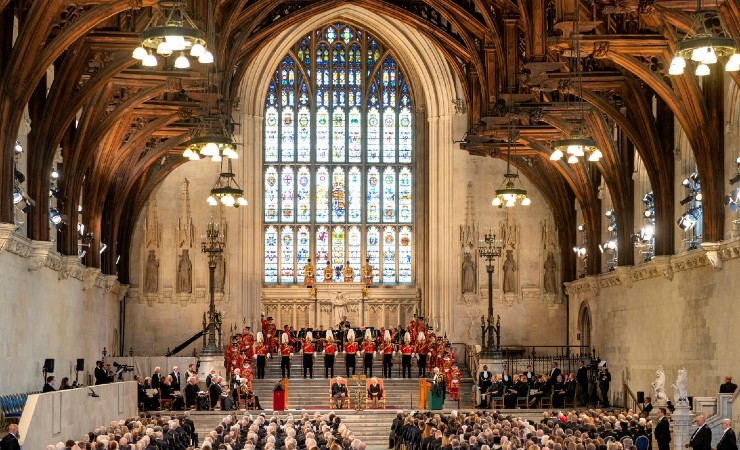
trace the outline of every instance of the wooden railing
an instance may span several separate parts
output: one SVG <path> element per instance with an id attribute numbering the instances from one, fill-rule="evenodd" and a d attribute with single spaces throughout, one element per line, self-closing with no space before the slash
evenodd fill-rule
<path id="1" fill-rule="evenodd" d="M 627 384 L 623 384 L 623 404 L 626 408 L 630 409 L 635 412 L 642 413 L 643 409 L 643 404 L 638 402 L 636 396 Z"/>

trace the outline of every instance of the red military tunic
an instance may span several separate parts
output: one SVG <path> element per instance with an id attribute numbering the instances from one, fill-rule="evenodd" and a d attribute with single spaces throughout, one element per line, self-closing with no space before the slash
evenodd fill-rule
<path id="1" fill-rule="evenodd" d="M 344 346 L 344 351 L 348 354 L 356 355 L 354 354 L 356 354 L 358 350 L 358 346 L 356 342 L 353 341 L 348 343 Z"/>
<path id="2" fill-rule="evenodd" d="M 292 345 L 288 344 L 281 344 L 280 348 L 280 352 L 281 356 L 290 356 L 292 353 L 293 349 Z"/>
<path id="3" fill-rule="evenodd" d="M 337 351 L 337 347 L 335 344 L 331 343 L 326 343 L 324 346 L 324 351 L 325 355 L 335 355 Z"/>
<path id="4" fill-rule="evenodd" d="M 401 348 L 401 354 L 405 356 L 409 356 L 413 354 L 415 349 L 413 345 L 409 344 L 404 344 Z"/>
<path id="5" fill-rule="evenodd" d="M 261 343 L 257 343 L 255 347 L 255 354 L 259 356 L 265 356 L 269 353 L 269 349 L 266 344 Z"/>
<path id="6" fill-rule="evenodd" d="M 395 349 L 395 347 L 392 343 L 388 342 L 389 343 L 384 343 L 381 348 L 384 355 L 387 354 L 392 354 Z"/>
<path id="7" fill-rule="evenodd" d="M 362 351 L 366 353 L 373 353 L 375 350 L 375 344 L 371 341 L 364 341 L 362 345 Z"/>
<path id="8" fill-rule="evenodd" d="M 307 341 L 303 344 L 302 350 L 303 354 L 313 354 L 314 352 L 314 347 L 312 343 Z"/>

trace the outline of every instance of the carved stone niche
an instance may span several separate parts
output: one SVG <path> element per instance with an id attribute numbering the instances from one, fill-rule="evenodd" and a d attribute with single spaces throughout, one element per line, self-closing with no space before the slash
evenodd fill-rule
<path id="1" fill-rule="evenodd" d="M 31 241 L 31 249 L 29 257 L 28 268 L 29 271 L 33 271 L 38 270 L 45 266 L 54 243 L 49 241 Z"/>

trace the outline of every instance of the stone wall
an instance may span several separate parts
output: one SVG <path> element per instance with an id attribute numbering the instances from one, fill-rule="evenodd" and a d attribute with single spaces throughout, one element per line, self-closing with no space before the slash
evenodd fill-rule
<path id="1" fill-rule="evenodd" d="M 740 337 L 736 323 L 740 318 L 740 310 L 737 305 L 737 292 L 740 287 L 740 239 L 734 239 L 717 246 L 704 244 L 705 248 L 670 257 L 659 257 L 654 261 L 632 267 L 619 267 L 617 271 L 569 283 L 571 345 L 578 345 L 579 315 L 574 312 L 588 306 L 593 326 L 591 338 L 600 358 L 606 360 L 612 373 L 612 391 L 614 398 L 621 399 L 622 386 L 624 382 L 634 391 L 645 391 L 648 396 L 657 366 L 662 365 L 666 374 L 666 394 L 673 399 L 672 385 L 675 381 L 678 368 L 686 367 L 688 374 L 688 391 L 690 396 L 715 396 L 725 374 L 740 374 L 740 361 L 735 354 L 735 345 Z"/>
<path id="2" fill-rule="evenodd" d="M 119 284 L 114 276 L 103 276 L 97 269 L 87 269 L 80 264 L 78 257 L 64 257 L 50 250 L 52 243 L 32 241 L 0 228 L 0 310 L 4 316 L 0 345 L 0 395 L 41 390 L 44 383 L 42 369 L 45 358 L 55 359 L 55 375 L 58 386 L 63 376 L 75 380 L 74 367 L 78 358 L 85 358 L 85 371 L 79 373 L 79 382 L 86 383 L 88 374 L 93 374 L 94 362 L 100 358 L 104 346 L 111 355 L 118 342 L 119 301 L 125 293 L 126 287 Z"/>

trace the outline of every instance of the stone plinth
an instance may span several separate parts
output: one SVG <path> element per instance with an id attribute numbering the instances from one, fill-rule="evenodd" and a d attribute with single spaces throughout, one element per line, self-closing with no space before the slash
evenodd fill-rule
<path id="1" fill-rule="evenodd" d="M 694 415 L 688 406 L 678 405 L 675 409 L 671 416 L 673 423 L 673 434 L 672 441 L 674 450 L 684 450 L 685 445 L 689 443 L 692 430 L 692 424 L 694 420 Z"/>

